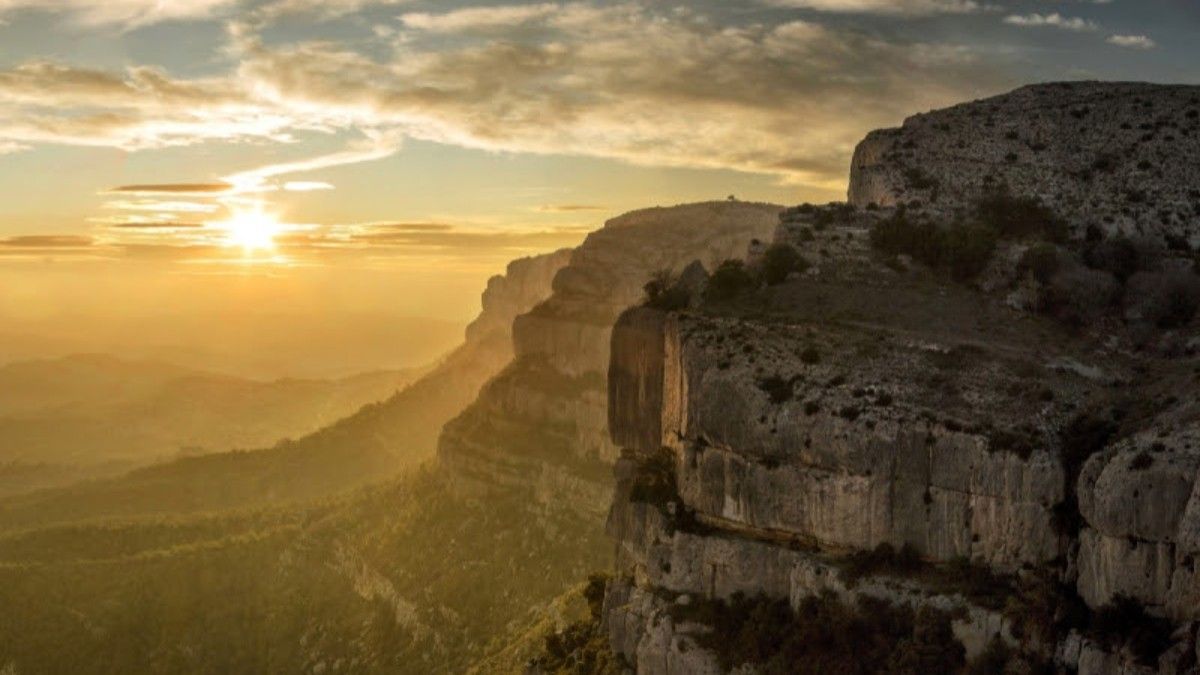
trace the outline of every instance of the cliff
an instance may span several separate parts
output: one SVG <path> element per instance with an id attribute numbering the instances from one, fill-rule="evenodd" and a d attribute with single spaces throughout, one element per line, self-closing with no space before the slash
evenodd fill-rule
<path id="1" fill-rule="evenodd" d="M 849 203 L 863 209 L 869 204 L 889 206 L 917 200 L 948 215 L 963 211 L 980 192 L 1003 183 L 1016 193 L 1037 196 L 1073 223 L 1080 234 L 1089 224 L 1113 233 L 1186 236 L 1200 244 L 1200 170 L 1194 159 L 1200 151 L 1200 87 L 1128 83 L 1077 82 L 1028 86 L 1006 95 L 913 116 L 899 128 L 872 132 L 857 148 L 851 164 Z"/>
<path id="2" fill-rule="evenodd" d="M 1195 571 L 1200 523 L 1195 369 L 1199 296 L 1191 243 L 1200 235 L 1200 213 L 1192 207 L 1199 126 L 1189 113 L 1200 99 L 1199 88 L 1083 84 L 1043 86 L 912 118 L 900 129 L 872 133 L 854 155 L 849 204 L 789 209 L 782 213 L 772 243 L 748 249 L 745 265 L 724 265 L 687 302 L 628 310 L 612 331 L 608 405 L 611 436 L 623 449 L 606 530 L 617 544 L 617 575 L 608 586 L 601 622 L 613 649 L 638 673 L 819 672 L 824 658 L 851 672 L 1020 672 L 1195 673 L 1200 587 Z M 1135 308 L 1164 303 L 1180 311 L 1151 318 Z M 1084 171 L 1106 152 L 1121 156 L 1111 169 Z M 1125 270 L 1112 265 L 1109 250 L 1129 251 Z M 1091 320 L 1080 322 L 1080 307 L 1093 301 Z M 843 644 L 838 636 L 857 631 L 864 639 Z M 1150 290 L 1169 277 L 1171 291 Z"/>
<path id="3" fill-rule="evenodd" d="M 515 360 L 483 389 L 474 403 L 443 428 L 438 457 L 467 494 L 476 494 L 497 488 L 532 488 L 539 503 L 576 509 L 601 522 L 608 507 L 611 488 L 610 468 L 618 453 L 608 435 L 605 379 L 611 330 L 620 312 L 643 297 L 643 287 L 657 270 L 679 270 L 694 259 L 721 260 L 745 251 L 754 240 L 770 237 L 782 207 L 740 202 L 714 202 L 638 211 L 612 219 L 570 254 L 570 261 L 555 275 L 550 296 L 511 322 Z"/>

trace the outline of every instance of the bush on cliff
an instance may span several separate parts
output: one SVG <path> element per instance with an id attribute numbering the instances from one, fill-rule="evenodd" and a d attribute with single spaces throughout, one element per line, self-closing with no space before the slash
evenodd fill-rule
<path id="1" fill-rule="evenodd" d="M 958 673 L 965 665 L 963 646 L 953 636 L 949 614 L 926 608 L 917 611 L 869 597 L 861 598 L 857 605 L 846 605 L 831 595 L 805 598 L 796 610 L 785 600 L 736 594 L 728 601 L 700 600 L 686 606 L 674 605 L 673 612 L 676 621 L 698 621 L 710 625 L 712 630 L 698 638 L 701 646 L 714 652 L 722 668 L 727 671 L 748 663 L 765 674 L 805 674 Z"/>
<path id="2" fill-rule="evenodd" d="M 1190 272 L 1178 271 L 1158 273 L 1139 273 L 1132 276 L 1126 285 L 1126 315 L 1165 330 L 1185 327 L 1191 322 L 1200 306 L 1200 277 Z"/>
<path id="3" fill-rule="evenodd" d="M 667 311 L 674 311 L 686 308 L 689 302 L 688 292 L 678 284 L 675 275 L 668 270 L 659 270 L 654 273 L 651 278 L 643 287 L 645 294 L 644 306 Z"/>
<path id="4" fill-rule="evenodd" d="M 995 250 L 998 238 L 995 230 L 986 225 L 957 223 L 943 227 L 930 222 L 909 217 L 906 209 L 901 208 L 891 217 L 875 225 L 870 234 L 872 247 L 889 256 L 907 255 L 929 267 L 946 272 L 957 281 L 967 281 L 975 277 L 987 266 Z"/>
<path id="5" fill-rule="evenodd" d="M 728 301 L 749 290 L 753 289 L 755 285 L 754 279 L 746 269 L 742 260 L 730 259 L 720 264 L 712 274 L 707 291 L 707 298 L 716 301 Z"/>
<path id="6" fill-rule="evenodd" d="M 787 244 L 774 244 L 765 252 L 762 263 L 761 274 L 763 281 L 768 285 L 775 285 L 785 282 L 791 273 L 803 273 L 808 269 L 809 264 L 794 247 Z"/>
<path id="7" fill-rule="evenodd" d="M 979 223 L 994 230 L 1002 239 L 1034 239 L 1058 243 L 1066 242 L 1069 234 L 1069 229 L 1065 220 L 1034 197 L 1014 196 L 1005 186 L 989 192 L 975 202 L 975 215 Z"/>
<path id="8" fill-rule="evenodd" d="M 1168 619 L 1148 615 L 1140 602 L 1124 596 L 1117 596 L 1108 604 L 1096 610 L 1088 626 L 1087 635 L 1111 650 L 1128 649 L 1142 666 L 1156 666 L 1159 656 L 1172 644 L 1171 636 L 1174 627 Z"/>

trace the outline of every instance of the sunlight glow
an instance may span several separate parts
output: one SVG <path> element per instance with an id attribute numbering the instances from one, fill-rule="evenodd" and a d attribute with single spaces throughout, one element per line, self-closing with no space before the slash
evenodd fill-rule
<path id="1" fill-rule="evenodd" d="M 281 233 L 283 229 L 276 216 L 264 211 L 261 204 L 257 204 L 254 208 L 236 210 L 229 219 L 213 225 L 224 231 L 224 245 L 232 247 L 241 247 L 245 253 L 264 251 L 274 251 L 276 247 L 275 237 Z"/>

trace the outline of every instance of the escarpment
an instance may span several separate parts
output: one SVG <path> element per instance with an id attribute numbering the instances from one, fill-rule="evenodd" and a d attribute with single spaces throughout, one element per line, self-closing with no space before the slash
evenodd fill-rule
<path id="1" fill-rule="evenodd" d="M 1004 183 L 1016 193 L 1036 196 L 1075 225 L 1080 236 L 1089 224 L 1108 233 L 1184 236 L 1200 244 L 1200 169 L 1194 160 L 1200 152 L 1200 87 L 1126 83 L 1076 82 L 1028 86 L 1008 94 L 911 117 L 899 128 L 874 131 L 858 146 L 851 164 L 849 203 L 861 209 L 873 204 L 886 207 L 918 201 L 949 216 L 961 212 L 982 192 Z"/>
<path id="2" fill-rule="evenodd" d="M 872 133 L 855 154 L 849 203 L 784 210 L 769 244 L 754 245 L 698 285 L 678 283 L 621 316 L 612 334 L 608 381 L 608 429 L 621 451 L 607 529 L 618 550 L 601 620 L 613 650 L 638 673 L 809 672 L 798 665 L 836 657 L 851 672 L 952 672 L 989 667 L 1012 672 L 1195 673 L 1200 600 L 1196 563 L 1200 550 L 1200 405 L 1197 401 L 1200 290 L 1192 241 L 1200 236 L 1200 213 L 1191 205 L 1200 130 L 1188 113 L 1199 100 L 1196 88 L 1085 84 L 1028 87 L 1010 95 L 911 118 L 902 129 Z M 888 650 L 845 649 L 812 618 L 831 614 L 849 630 L 891 636 Z M 1133 145 L 1138 153 L 1103 171 L 1093 157 Z"/>
<path id="3" fill-rule="evenodd" d="M 641 297 L 646 282 L 657 270 L 679 270 L 693 259 L 718 260 L 743 252 L 756 240 L 771 237 L 781 206 L 729 201 L 640 210 L 611 220 L 570 254 L 570 262 L 555 274 L 551 296 L 513 321 L 514 361 L 484 388 L 475 403 L 444 428 L 439 447 L 440 462 L 450 469 L 460 487 L 472 494 L 495 489 L 531 488 L 538 503 L 579 510 L 594 517 L 598 529 L 610 502 L 611 466 L 618 454 L 607 432 L 606 377 L 611 328 L 620 312 Z"/>

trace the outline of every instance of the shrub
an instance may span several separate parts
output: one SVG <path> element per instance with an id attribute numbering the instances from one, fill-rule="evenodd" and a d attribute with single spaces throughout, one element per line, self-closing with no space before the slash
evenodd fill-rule
<path id="1" fill-rule="evenodd" d="M 771 402 L 777 405 L 785 402 L 791 399 L 793 394 L 793 381 L 785 379 L 777 375 L 762 379 L 758 383 L 759 388 L 767 394 Z"/>
<path id="2" fill-rule="evenodd" d="M 1134 274 L 1147 266 L 1148 262 L 1142 249 L 1132 240 L 1125 236 L 1119 236 L 1110 239 L 1096 242 L 1084 249 L 1083 257 L 1084 262 L 1088 267 L 1110 273 L 1123 284 Z"/>
<path id="3" fill-rule="evenodd" d="M 926 221 L 917 221 L 909 218 L 905 210 L 901 209 L 890 218 L 875 225 L 871 232 L 871 243 L 875 249 L 890 256 L 907 255 L 932 268 L 948 271 L 955 280 L 964 281 L 971 279 L 984 269 L 990 260 L 996 246 L 997 238 L 994 230 L 986 226 L 975 224 L 968 225 L 956 224 L 943 228 Z"/>
<path id="4" fill-rule="evenodd" d="M 861 598 L 856 605 L 846 605 L 831 595 L 805 598 L 794 611 L 785 599 L 748 598 L 739 592 L 728 601 L 701 601 L 686 607 L 675 606 L 676 620 L 701 620 L 713 628 L 699 639 L 700 645 L 714 652 L 722 669 L 728 671 L 747 664 L 755 666 L 754 671 L 768 675 L 784 674 L 807 675 L 834 673 L 861 675 L 880 673 L 958 673 L 965 664 L 963 647 L 953 635 L 949 614 L 927 607 L 915 612 L 908 607 L 872 598 Z"/>
<path id="5" fill-rule="evenodd" d="M 1145 470 L 1153 466 L 1154 462 L 1153 456 L 1143 450 L 1131 460 L 1129 468 L 1134 471 L 1140 471 Z"/>
<path id="6" fill-rule="evenodd" d="M 814 346 L 807 347 L 801 352 L 800 357 L 801 361 L 806 364 L 813 365 L 820 362 L 820 353 Z"/>
<path id="7" fill-rule="evenodd" d="M 975 277 L 984 270 L 991 259 L 997 243 L 997 238 L 994 230 L 987 226 L 979 225 L 953 225 L 943 233 L 943 249 L 941 256 L 948 268 L 952 277 L 958 281 L 966 281 Z"/>
<path id="8" fill-rule="evenodd" d="M 1019 263 L 1020 270 L 1031 274 L 1039 282 L 1046 285 L 1059 270 L 1061 265 L 1057 247 L 1047 243 L 1040 243 L 1032 246 L 1024 252 Z"/>
<path id="9" fill-rule="evenodd" d="M 1003 187 L 992 191 L 975 201 L 975 214 L 980 223 L 990 227 L 1002 238 L 1037 238 L 1047 241 L 1059 243 L 1067 241 L 1069 233 L 1066 221 L 1034 197 L 1018 197 L 1011 194 L 1007 188 Z"/>
<path id="10" fill-rule="evenodd" d="M 856 551 L 848 557 L 842 569 L 842 578 L 851 586 L 864 577 L 884 574 L 896 576 L 910 576 L 921 570 L 923 564 L 917 551 L 908 543 L 897 551 L 890 543 L 882 543 L 870 551 Z"/>
<path id="11" fill-rule="evenodd" d="M 767 285 L 776 285 L 784 282 L 792 272 L 802 273 L 808 269 L 809 264 L 799 253 L 795 248 L 787 244 L 773 244 L 764 254 L 761 271 L 763 280 Z"/>
<path id="12" fill-rule="evenodd" d="M 741 260 L 731 259 L 720 264 L 714 272 L 710 280 L 708 288 L 708 297 L 719 301 L 731 299 L 753 287 L 755 283 Z"/>
<path id="13" fill-rule="evenodd" d="M 1076 267 L 1056 274 L 1042 291 L 1040 303 L 1043 311 L 1073 325 L 1079 326 L 1088 325 L 1105 315 L 1114 305 L 1120 296 L 1121 287 L 1112 274 L 1104 271 Z"/>
<path id="14" fill-rule="evenodd" d="M 1190 272 L 1175 271 L 1166 273 L 1139 273 L 1130 278 L 1125 295 L 1127 316 L 1132 315 L 1161 329 L 1181 328 L 1189 324 L 1200 307 L 1200 278 Z"/>
<path id="15" fill-rule="evenodd" d="M 650 307 L 666 311 L 673 311 L 686 308 L 689 302 L 689 298 L 686 290 L 679 286 L 675 277 L 669 270 L 659 270 L 652 275 L 650 280 L 643 287 L 645 294 L 644 305 Z"/>
<path id="16" fill-rule="evenodd" d="M 1088 631 L 1088 636 L 1110 649 L 1127 647 L 1141 665 L 1152 666 L 1156 664 L 1159 656 L 1170 646 L 1173 627 L 1167 619 L 1147 615 L 1141 603 L 1124 596 L 1117 596 L 1112 602 L 1098 609 L 1092 617 Z"/>

